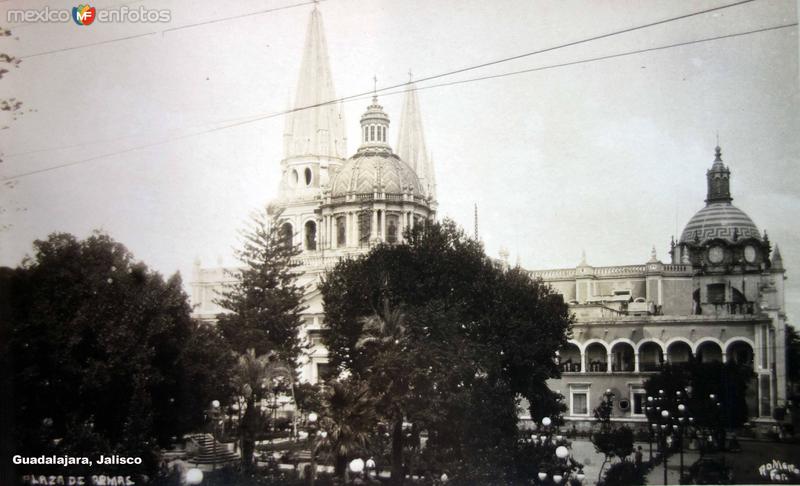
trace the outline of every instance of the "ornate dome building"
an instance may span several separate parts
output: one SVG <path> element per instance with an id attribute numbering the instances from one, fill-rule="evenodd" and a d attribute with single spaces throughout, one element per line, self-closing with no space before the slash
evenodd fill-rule
<path id="1" fill-rule="evenodd" d="M 715 150 L 715 159 L 711 168 L 707 172 L 708 193 L 705 207 L 698 211 L 689 221 L 685 227 L 677 244 L 672 243 L 671 254 L 674 263 L 689 263 L 704 272 L 717 273 L 734 269 L 748 273 L 757 273 L 770 268 L 770 246 L 766 233 L 762 237 L 756 225 L 747 214 L 733 205 L 730 190 L 730 169 L 722 163 L 721 150 L 718 145 Z"/>
<path id="2" fill-rule="evenodd" d="M 705 206 L 690 219 L 677 242 L 672 241 L 670 247 L 671 263 L 660 262 L 654 248 L 648 261 L 638 264 L 595 268 L 584 259 L 574 268 L 541 270 L 530 272 L 535 277 L 541 278 L 564 296 L 575 316 L 573 336 L 559 354 L 562 377 L 548 382 L 551 388 L 564 394 L 568 410 L 566 419 L 580 426 L 590 427 L 592 410 L 609 389 L 615 396 L 613 415 L 616 419 L 646 424 L 644 382 L 667 363 L 678 364 L 692 362 L 734 362 L 751 368 L 754 377 L 748 385 L 744 397 L 754 423 L 767 429 L 774 423 L 773 412 L 787 404 L 786 361 L 785 357 L 786 321 L 784 297 L 784 269 L 777 246 L 773 252 L 765 232 L 763 237 L 750 217 L 732 204 L 730 189 L 731 170 L 722 163 L 721 149 L 717 146 L 715 161 L 706 174 L 708 192 Z"/>
<path id="3" fill-rule="evenodd" d="M 389 118 L 374 96 L 372 103 L 361 118 L 362 143 L 355 155 L 350 158 L 336 174 L 329 189 L 325 191 L 321 213 L 326 233 L 331 236 L 326 240 L 329 249 L 363 247 L 379 242 L 396 243 L 403 241 L 403 230 L 434 216 L 435 204 L 431 197 L 425 195 L 418 176 L 412 167 L 395 154 L 386 141 L 389 124 Z"/>
<path id="4" fill-rule="evenodd" d="M 302 381 L 316 382 L 328 373 L 328 353 L 321 343 L 321 336 L 325 331 L 322 298 L 317 286 L 322 275 L 341 259 L 364 253 L 375 243 L 402 243 L 404 230 L 434 218 L 436 213 L 435 175 L 425 142 L 415 85 L 410 80 L 405 95 L 398 134 L 398 154 L 387 144 L 390 120 L 375 96 L 360 120 L 361 144 L 354 155 L 348 159 L 346 126 L 341 105 L 330 102 L 336 97 L 320 10 L 315 6 L 309 18 L 293 108 L 286 116 L 284 135 L 284 157 L 280 163 L 281 173 L 278 197 L 267 205 L 268 214 L 279 216 L 281 232 L 286 242 L 301 248 L 298 284 L 305 287 L 302 336 L 312 345 L 299 370 Z M 195 318 L 213 321 L 222 310 L 216 302 L 221 290 L 233 282 L 229 269 L 218 267 L 204 268 L 196 261 L 191 287 Z"/>

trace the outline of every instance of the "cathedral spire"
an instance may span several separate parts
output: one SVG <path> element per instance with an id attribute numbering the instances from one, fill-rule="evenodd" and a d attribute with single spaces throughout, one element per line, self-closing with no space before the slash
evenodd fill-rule
<path id="1" fill-rule="evenodd" d="M 303 54 L 295 96 L 294 110 L 287 115 L 284 136 L 284 157 L 288 159 L 293 157 L 306 156 L 345 158 L 347 154 L 345 124 L 340 104 L 332 102 L 336 99 L 321 15 L 316 4 L 311 12 L 307 28 Z"/>
<path id="2" fill-rule="evenodd" d="M 730 169 L 724 165 L 721 157 L 722 153 L 719 144 L 715 148 L 715 159 L 711 168 L 707 172 L 708 191 L 706 201 L 707 204 L 718 203 L 730 203 L 732 199 L 730 192 Z"/>
<path id="3" fill-rule="evenodd" d="M 411 166 L 415 171 L 421 183 L 426 196 L 436 199 L 436 187 L 435 174 L 432 161 L 427 150 L 422 123 L 422 119 L 416 92 L 416 86 L 410 79 L 406 91 L 400 121 L 396 152 L 400 158 Z"/>

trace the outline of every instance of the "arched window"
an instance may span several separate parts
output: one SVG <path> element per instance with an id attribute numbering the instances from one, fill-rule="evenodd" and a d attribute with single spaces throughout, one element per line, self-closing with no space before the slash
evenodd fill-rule
<path id="1" fill-rule="evenodd" d="M 386 239 L 388 243 L 396 243 L 398 240 L 398 231 L 399 219 L 397 215 L 388 215 L 386 223 Z"/>
<path id="2" fill-rule="evenodd" d="M 312 172 L 310 168 L 306 168 L 304 172 L 305 180 L 306 185 L 310 185 L 312 181 Z"/>
<path id="3" fill-rule="evenodd" d="M 370 127 L 366 126 L 364 128 L 364 140 L 365 142 L 368 141 L 369 135 L 369 128 Z"/>
<path id="4" fill-rule="evenodd" d="M 581 372 L 581 352 L 577 345 L 573 343 L 567 343 L 559 352 L 559 364 L 562 372 Z"/>
<path id="5" fill-rule="evenodd" d="M 289 247 L 293 246 L 293 228 L 291 223 L 287 222 L 281 225 L 280 232 L 280 239 L 282 244 Z"/>
<path id="6" fill-rule="evenodd" d="M 603 372 L 607 371 L 607 351 L 604 345 L 597 342 L 595 342 L 588 345 L 585 350 L 587 367 L 589 372 Z"/>
<path id="7" fill-rule="evenodd" d="M 337 234 L 336 240 L 337 244 L 337 247 L 342 247 L 346 246 L 346 220 L 345 216 L 340 216 L 336 218 Z"/>
<path id="8" fill-rule="evenodd" d="M 373 141 L 375 140 L 375 126 L 373 125 L 371 126 L 370 127 L 370 140 Z"/>
<path id="9" fill-rule="evenodd" d="M 312 221 L 305 222 L 305 249 L 313 251 L 317 248 L 317 231 L 316 223 Z"/>
<path id="10" fill-rule="evenodd" d="M 371 220 L 372 216 L 371 211 L 365 210 L 358 213 L 358 224 L 359 244 L 362 246 L 368 246 L 371 235 Z"/>

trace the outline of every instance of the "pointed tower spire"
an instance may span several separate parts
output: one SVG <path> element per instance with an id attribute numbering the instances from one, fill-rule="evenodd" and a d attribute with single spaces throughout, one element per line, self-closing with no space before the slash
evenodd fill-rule
<path id="1" fill-rule="evenodd" d="M 774 271 L 782 271 L 784 270 L 782 258 L 780 251 L 776 243 L 772 256 L 771 261 L 771 269 Z"/>
<path id="2" fill-rule="evenodd" d="M 345 124 L 340 104 L 332 102 L 336 99 L 321 15 L 316 4 L 311 12 L 307 28 L 303 54 L 295 96 L 294 111 L 287 114 L 284 138 L 284 159 L 303 156 L 329 157 L 343 159 L 347 154 Z"/>
<path id="3" fill-rule="evenodd" d="M 400 120 L 396 152 L 401 159 L 409 164 L 415 171 L 422 185 L 426 196 L 436 199 L 436 187 L 435 176 L 432 161 L 427 151 L 419 106 L 416 91 L 416 86 L 410 79 L 407 87 Z"/>

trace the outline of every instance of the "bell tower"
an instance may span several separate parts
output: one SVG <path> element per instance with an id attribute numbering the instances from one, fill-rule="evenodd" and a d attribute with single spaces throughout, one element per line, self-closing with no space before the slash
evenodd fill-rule
<path id="1" fill-rule="evenodd" d="M 285 202 L 298 199 L 306 200 L 320 194 L 321 188 L 328 185 L 332 175 L 341 165 L 347 154 L 345 122 L 341 104 L 337 104 L 321 15 L 315 4 L 308 22 L 303 54 L 296 90 L 294 104 L 286 118 L 284 137 L 284 158 L 281 163 L 282 171 L 280 198 Z"/>

